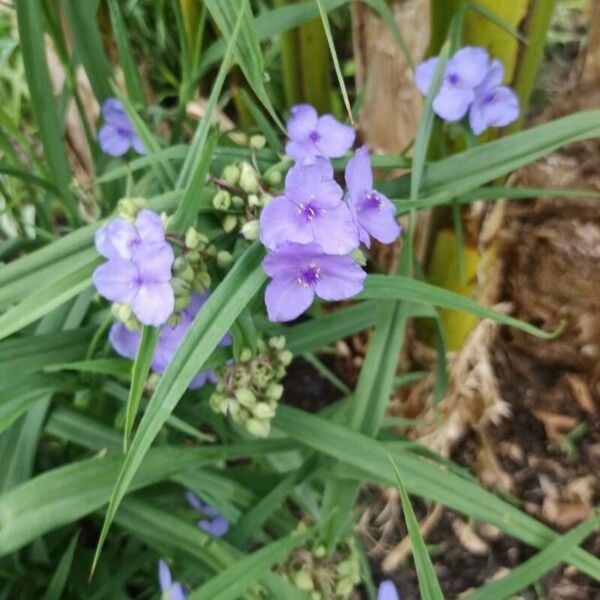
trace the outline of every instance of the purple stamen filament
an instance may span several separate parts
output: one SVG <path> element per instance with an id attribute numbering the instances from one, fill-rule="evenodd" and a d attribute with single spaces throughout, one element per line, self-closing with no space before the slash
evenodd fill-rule
<path id="1" fill-rule="evenodd" d="M 307 205 L 302 203 L 298 205 L 298 213 L 304 217 L 308 221 L 312 221 L 316 217 L 317 217 L 325 211 L 316 206 L 310 201 Z"/>
<path id="2" fill-rule="evenodd" d="M 303 267 L 300 273 L 300 275 L 297 279 L 298 283 L 306 287 L 313 287 L 318 281 L 320 277 L 321 270 L 313 261 Z"/>
<path id="3" fill-rule="evenodd" d="M 320 135 L 317 131 L 313 130 L 314 131 L 311 131 L 308 137 L 311 142 L 315 143 L 320 140 Z"/>
<path id="4" fill-rule="evenodd" d="M 378 210 L 381 206 L 381 200 L 379 196 L 376 191 L 371 191 L 364 196 L 361 203 L 361 210 Z"/>

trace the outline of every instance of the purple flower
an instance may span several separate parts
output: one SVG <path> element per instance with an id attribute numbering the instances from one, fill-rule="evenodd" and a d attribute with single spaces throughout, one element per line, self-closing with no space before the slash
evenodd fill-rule
<path id="1" fill-rule="evenodd" d="M 385 196 L 373 189 L 373 179 L 369 156 L 366 146 L 362 146 L 356 152 L 354 157 L 348 162 L 345 172 L 345 178 L 348 191 L 348 204 L 358 227 L 360 239 L 369 249 L 371 236 L 382 243 L 391 243 L 397 239 L 401 230 L 395 218 L 395 207 Z"/>
<path id="2" fill-rule="evenodd" d="M 158 575 L 161 592 L 161 600 L 184 600 L 188 595 L 184 587 L 181 583 L 172 581 L 172 576 L 169 568 L 165 560 L 161 559 L 160 558 L 158 568 Z"/>
<path id="3" fill-rule="evenodd" d="M 95 242 L 98 252 L 109 260 L 96 269 L 92 278 L 97 291 L 104 297 L 111 301 L 130 305 L 134 313 L 142 324 L 156 326 L 164 324 L 174 310 L 174 294 L 171 285 L 171 270 L 174 258 L 171 246 L 166 242 L 160 217 L 149 210 L 142 210 L 138 215 L 134 225 L 123 219 L 115 219 L 96 232 Z"/>
<path id="4" fill-rule="evenodd" d="M 152 369 L 158 373 L 163 373 L 166 369 L 186 333 L 194 318 L 208 298 L 208 293 L 193 295 L 189 305 L 181 314 L 179 324 L 175 327 L 164 325 L 161 330 L 152 360 Z M 109 334 L 110 343 L 118 354 L 131 360 L 135 359 L 141 336 L 140 331 L 131 331 L 122 323 L 114 323 Z M 208 380 L 216 383 L 217 379 L 214 370 L 199 372 L 190 384 L 189 389 L 201 388 Z M 221 347 L 231 345 L 231 337 L 228 333 L 220 342 Z"/>
<path id="5" fill-rule="evenodd" d="M 141 141 L 135 131 L 120 101 L 115 98 L 109 98 L 104 103 L 101 110 L 105 123 L 100 129 L 98 135 L 98 141 L 102 151 L 111 156 L 118 157 L 124 155 L 131 147 L 139 154 L 144 154 L 145 151 Z"/>
<path id="6" fill-rule="evenodd" d="M 292 115 L 287 125 L 287 130 L 290 140 L 286 146 L 286 152 L 293 160 L 307 164 L 313 162 L 316 157 L 334 158 L 342 156 L 352 147 L 355 137 L 354 130 L 349 126 L 342 124 L 329 114 L 319 117 L 315 108 L 307 104 L 300 104 L 291 108 Z"/>
<path id="7" fill-rule="evenodd" d="M 502 63 L 498 60 L 493 60 L 490 65 L 485 78 L 475 90 L 475 97 L 471 106 L 469 117 L 470 126 L 475 135 L 479 135 L 490 126 L 501 127 L 508 125 L 518 118 L 520 110 L 518 97 L 511 88 L 502 85 L 504 71 Z"/>
<path id="8" fill-rule="evenodd" d="M 391 580 L 385 580 L 380 583 L 378 590 L 377 600 L 400 600 L 400 597 L 396 587 Z"/>
<path id="9" fill-rule="evenodd" d="M 325 300 L 341 300 L 354 296 L 362 290 L 366 273 L 349 256 L 329 255 L 323 253 L 323 249 L 318 244 L 312 243 L 302 245 L 295 243 L 285 243 L 280 245 L 276 251 L 269 252 L 262 264 L 264 271 L 273 279 L 266 288 L 265 299 L 269 319 L 273 322 L 289 321 L 295 319 L 311 305 L 315 295 Z"/>
<path id="10" fill-rule="evenodd" d="M 466 47 L 459 50 L 446 63 L 441 86 L 439 91 L 433 102 L 433 109 L 436 114 L 447 121 L 458 121 L 464 117 L 475 97 L 475 88 L 481 84 L 487 74 L 489 57 L 488 53 L 484 48 Z M 439 57 L 434 57 L 420 64 L 415 71 L 415 84 L 422 94 L 426 95 L 431 87 Z"/>
<path id="11" fill-rule="evenodd" d="M 333 168 L 330 162 L 319 157 L 314 164 L 308 165 L 297 164 L 288 173 L 286 177 L 284 195 L 275 198 L 266 205 L 261 214 L 260 223 L 260 239 L 267 248 L 274 250 L 281 244 L 288 241 L 300 244 L 317 243 L 322 247 L 323 252 L 331 254 L 346 254 L 356 248 L 359 242 L 357 229 L 348 206 L 343 200 L 343 191 L 333 178 Z"/>
<path id="12" fill-rule="evenodd" d="M 203 514 L 206 518 L 198 521 L 198 526 L 207 533 L 216 538 L 223 537 L 229 530 L 230 524 L 228 519 L 222 515 L 213 507 L 203 501 L 191 491 L 186 491 L 185 496 L 187 501 L 190 506 Z"/>

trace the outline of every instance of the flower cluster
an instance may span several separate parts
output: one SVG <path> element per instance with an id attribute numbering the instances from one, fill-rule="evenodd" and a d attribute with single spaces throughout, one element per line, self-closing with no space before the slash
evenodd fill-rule
<path id="1" fill-rule="evenodd" d="M 298 588 L 307 594 L 313 600 L 348 600 L 352 597 L 356 587 L 360 582 L 360 557 L 356 543 L 353 538 L 349 537 L 338 544 L 334 552 L 330 556 L 323 545 L 318 545 L 312 549 L 302 547 L 292 552 L 278 568 L 279 572 Z M 307 527 L 302 521 L 297 529 L 301 530 Z"/>
<path id="2" fill-rule="evenodd" d="M 253 358 L 250 349 L 242 350 L 240 361 L 223 367 L 217 371 L 219 378 L 216 390 L 210 400 L 210 405 L 216 412 L 231 416 L 234 422 L 245 426 L 248 432 L 257 437 L 265 437 L 270 433 L 271 420 L 275 415 L 277 404 L 283 393 L 283 386 L 279 383 L 286 374 L 286 368 L 292 360 L 292 355 L 285 347 L 285 337 L 272 337 L 267 344 L 261 339 L 257 341 L 258 355 Z"/>
<path id="3" fill-rule="evenodd" d="M 193 320 L 209 296 L 207 292 L 202 294 L 194 294 L 191 298 L 188 306 L 181 313 L 177 324 L 173 326 L 166 324 L 162 326 L 151 364 L 153 371 L 160 373 L 164 372 L 185 336 Z M 129 330 L 125 324 L 119 322 L 112 325 L 109 335 L 110 343 L 118 354 L 126 358 L 134 360 L 141 340 L 141 332 L 136 330 Z M 217 379 L 213 370 L 199 372 L 191 382 L 190 389 L 196 389 L 201 387 L 208 381 L 216 383 Z M 220 342 L 221 347 L 232 345 L 231 335 L 227 334 Z"/>
<path id="4" fill-rule="evenodd" d="M 400 233 L 393 204 L 382 194 L 373 189 L 373 177 L 367 147 L 360 148 L 346 166 L 345 176 L 347 195 L 335 180 L 333 166 L 326 157 L 338 156 L 350 148 L 354 138 L 346 133 L 346 128 L 329 116 L 317 118 L 315 110 L 305 104 L 293 109 L 288 129 L 291 140 L 287 149 L 300 161 L 287 173 L 283 194 L 272 199 L 262 211 L 260 219 L 260 240 L 270 250 L 263 263 L 264 270 L 272 279 L 266 290 L 265 297 L 269 319 L 273 321 L 287 321 L 295 319 L 311 305 L 315 295 L 325 300 L 343 300 L 361 292 L 366 274 L 350 255 L 362 242 L 369 248 L 371 236 L 384 244 L 394 241 Z M 311 126 L 316 135 L 306 134 Z"/>
<path id="5" fill-rule="evenodd" d="M 230 525 L 229 520 L 218 512 L 215 508 L 201 500 L 197 495 L 190 491 L 185 492 L 186 499 L 190 507 L 201 513 L 204 518 L 198 521 L 197 526 L 213 537 L 218 538 L 223 537 L 229 530 Z"/>
<path id="6" fill-rule="evenodd" d="M 174 310 L 174 294 L 171 282 L 174 257 L 173 250 L 165 238 L 165 233 L 160 216 L 150 210 L 144 208 L 137 215 L 134 221 L 122 217 L 114 219 L 96 232 L 95 241 L 97 251 L 108 260 L 98 267 L 93 274 L 93 282 L 99 294 L 111 301 L 127 306 L 142 324 L 157 326 L 165 323 Z M 133 208 L 143 206 L 143 200 L 129 200 L 120 204 L 128 208 L 122 214 L 129 215 Z"/>
<path id="7" fill-rule="evenodd" d="M 131 148 L 139 154 L 144 154 L 144 147 L 128 117 L 121 102 L 115 98 L 109 98 L 102 105 L 101 112 L 104 120 L 104 124 L 100 129 L 98 133 L 98 142 L 103 152 L 114 157 L 119 157 L 123 155 Z"/>
<path id="8" fill-rule="evenodd" d="M 171 572 L 165 560 L 161 559 L 158 566 L 158 576 L 161 593 L 161 600 L 184 600 L 187 598 L 188 594 L 185 588 L 181 583 L 172 580 Z"/>
<path id="9" fill-rule="evenodd" d="M 496 59 L 490 61 L 489 53 L 483 48 L 473 47 L 464 47 L 456 52 L 446 63 L 440 89 L 433 102 L 433 111 L 443 119 L 451 122 L 461 120 L 468 112 L 470 127 L 477 136 L 490 127 L 504 127 L 517 119 L 520 111 L 518 98 L 511 88 L 502 84 L 504 69 L 502 63 Z M 415 82 L 422 94 L 426 95 L 431 87 L 439 58 L 435 57 L 420 64 L 415 71 Z"/>

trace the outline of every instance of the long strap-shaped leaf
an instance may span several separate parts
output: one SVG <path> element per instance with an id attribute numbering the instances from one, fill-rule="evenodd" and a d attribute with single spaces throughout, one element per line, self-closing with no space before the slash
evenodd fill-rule
<path id="1" fill-rule="evenodd" d="M 255 244 L 242 255 L 223 281 L 216 289 L 196 317 L 162 377 L 143 417 L 125 459 L 114 489 L 98 544 L 92 571 L 97 563 L 100 553 L 116 511 L 143 459 L 159 431 L 194 377 L 232 325 L 239 314 L 250 301 L 267 278 L 259 264 L 264 254 L 261 246 Z"/>
<path id="2" fill-rule="evenodd" d="M 458 475 L 452 471 L 421 456 L 383 443 L 317 416 L 286 406 L 279 406 L 273 425 L 308 447 L 338 460 L 348 466 L 342 469 L 336 469 L 327 475 L 356 479 L 395 486 L 396 476 L 389 462 L 390 453 L 402 470 L 403 483 L 410 493 L 439 502 L 476 520 L 493 524 L 505 533 L 538 548 L 542 548 L 559 537 L 556 532 L 470 480 Z M 594 578 L 600 581 L 600 560 L 578 547 L 565 554 L 563 559 Z"/>
<path id="3" fill-rule="evenodd" d="M 544 339 L 552 339 L 561 331 L 562 327 L 552 332 L 547 332 L 520 320 L 503 314 L 462 296 L 433 285 L 401 276 L 369 275 L 366 281 L 365 287 L 360 297 L 367 299 L 386 299 L 407 300 L 439 306 L 450 309 L 471 313 L 483 318 L 488 318 L 505 325 L 511 326 Z"/>

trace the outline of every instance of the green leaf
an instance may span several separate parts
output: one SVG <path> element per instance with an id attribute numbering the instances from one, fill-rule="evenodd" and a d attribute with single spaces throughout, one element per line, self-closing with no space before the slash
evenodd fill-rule
<path id="1" fill-rule="evenodd" d="M 344 465 L 327 470 L 327 477 L 355 478 L 363 484 L 369 482 L 393 486 L 396 481 L 395 474 L 388 461 L 389 454 L 402 468 L 403 483 L 411 494 L 442 503 L 452 509 L 460 512 L 475 520 L 495 525 L 503 532 L 535 547 L 542 548 L 559 536 L 556 532 L 472 481 L 429 459 L 399 448 L 394 442 L 391 446 L 314 415 L 283 405 L 278 407 L 273 426 L 315 451 L 336 459 Z M 593 578 L 600 580 L 600 560 L 577 547 L 569 552 L 562 558 Z"/>
<path id="2" fill-rule="evenodd" d="M 64 593 L 68 579 L 69 574 L 73 560 L 79 534 L 77 532 L 73 537 L 61 559 L 44 596 L 44 600 L 59 600 L 64 597 Z"/>
<path id="3" fill-rule="evenodd" d="M 476 13 L 492 22 L 505 32 L 514 37 L 524 44 L 528 44 L 526 37 L 521 34 L 518 30 L 509 23 L 500 17 L 494 12 L 485 6 L 474 1 L 468 3 L 468 9 Z"/>
<path id="4" fill-rule="evenodd" d="M 110 82 L 111 70 L 109 63 L 106 57 L 96 19 L 96 13 L 99 2 L 92 0 L 85 2 L 78 0 L 64 0 L 63 4 L 68 20 L 77 57 L 81 62 L 85 70 L 97 100 L 101 104 L 112 95 Z"/>
<path id="5" fill-rule="evenodd" d="M 261 246 L 255 244 L 245 252 L 212 294 L 194 320 L 163 375 L 149 403 L 123 464 L 115 485 L 97 548 L 94 563 L 96 564 L 105 539 L 117 509 L 154 439 L 186 390 L 189 384 L 243 309 L 267 279 L 260 265 L 263 254 Z"/>
<path id="6" fill-rule="evenodd" d="M 407 492 L 402 482 L 401 477 L 396 464 L 390 456 L 390 461 L 394 468 L 397 478 L 397 485 L 405 521 L 411 542 L 413 556 L 422 600 L 444 600 L 438 579 L 420 531 L 419 524 L 413 509 Z"/>
<path id="7" fill-rule="evenodd" d="M 108 0 L 108 6 L 112 28 L 119 55 L 119 63 L 122 69 L 128 94 L 132 102 L 137 105 L 145 105 L 145 97 L 137 63 L 133 53 L 119 4 L 117 0 Z"/>
<path id="8" fill-rule="evenodd" d="M 141 398 L 149 371 L 160 333 L 160 328 L 143 326 L 141 338 L 131 373 L 131 383 L 127 403 L 126 415 L 123 441 L 124 451 L 127 451 L 128 444 L 138 410 Z"/>
<path id="9" fill-rule="evenodd" d="M 427 283 L 400 276 L 368 275 L 365 286 L 359 297 L 366 299 L 390 299 L 416 301 L 470 313 L 483 318 L 488 318 L 502 324 L 516 328 L 543 339 L 552 339 L 562 331 L 562 326 L 552 332 L 546 332 L 534 326 L 481 305 L 470 299 Z"/>
<path id="10" fill-rule="evenodd" d="M 292 535 L 272 543 L 242 558 L 210 580 L 200 588 L 194 591 L 188 596 L 188 600 L 234 600 L 241 595 L 267 571 L 275 564 L 286 556 L 294 549 L 302 544 L 313 535 L 315 529 L 310 529 L 302 533 Z"/>
<path id="11" fill-rule="evenodd" d="M 559 536 L 540 552 L 512 570 L 508 575 L 485 585 L 466 597 L 470 600 L 503 600 L 512 596 L 538 580 L 557 565 L 592 533 L 597 530 L 600 524 L 600 514 L 596 511 L 591 517 L 573 528 L 566 534 Z M 596 573 L 596 580 L 600 579 L 600 573 Z"/>
<path id="12" fill-rule="evenodd" d="M 64 207 L 72 222 L 77 223 L 79 219 L 76 204 L 70 188 L 71 173 L 63 140 L 62 123 L 56 102 L 50 92 L 52 88 L 45 54 L 43 3 L 26 0 L 17 0 L 15 4 L 20 42 L 20 48 L 22 53 L 32 110 L 35 116 L 45 156 L 55 184 L 60 191 Z"/>

